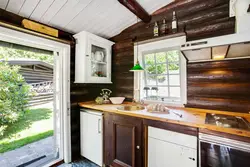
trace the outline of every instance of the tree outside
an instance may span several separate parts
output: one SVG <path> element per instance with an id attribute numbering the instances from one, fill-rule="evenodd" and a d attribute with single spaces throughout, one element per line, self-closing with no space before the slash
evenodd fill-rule
<path id="1" fill-rule="evenodd" d="M 5 62 L 0 62 L 0 117 L 0 136 L 4 134 L 5 130 L 9 125 L 14 123 L 15 122 L 24 114 L 25 106 L 28 102 L 30 96 L 32 92 L 31 93 L 31 88 L 25 81 L 21 74 L 19 74 L 19 68 L 21 67 L 15 66 L 10 66 Z"/>
<path id="2" fill-rule="evenodd" d="M 54 63 L 54 57 L 51 55 L 38 53 L 22 50 L 15 49 L 4 47 L 0 47 L 0 61 L 1 59 L 3 60 L 14 59 L 23 58 L 39 60 L 50 64 L 53 65 Z"/>
<path id="3" fill-rule="evenodd" d="M 148 77 L 148 79 L 154 80 L 158 79 L 158 82 L 163 82 L 166 80 L 166 76 L 163 75 L 166 74 L 168 68 L 169 71 L 169 72 L 173 72 L 174 71 L 179 70 L 179 66 L 176 62 L 180 61 L 179 60 L 179 55 L 178 51 L 170 51 L 168 52 L 161 52 L 154 54 L 149 54 L 145 56 L 145 62 L 147 74 L 150 74 L 146 76 Z M 162 73 L 162 76 L 158 76 L 161 75 Z M 168 64 L 168 66 L 167 68 L 167 64 Z M 155 75 L 156 73 L 157 75 L 157 76 Z"/>

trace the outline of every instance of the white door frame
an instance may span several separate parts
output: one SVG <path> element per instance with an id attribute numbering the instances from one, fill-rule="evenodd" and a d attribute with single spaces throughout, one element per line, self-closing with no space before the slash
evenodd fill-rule
<path id="1" fill-rule="evenodd" d="M 61 135 L 63 150 L 59 158 L 64 160 L 67 163 L 71 162 L 71 136 L 70 113 L 70 60 L 70 45 L 65 44 L 61 43 L 51 40 L 39 37 L 21 32 L 6 28 L 0 26 L 0 40 L 8 42 L 27 46 L 39 48 L 56 52 L 59 52 L 59 55 L 62 56 L 62 80 L 63 84 L 62 91 L 62 114 L 61 112 L 62 118 L 62 126 L 63 124 Z"/>

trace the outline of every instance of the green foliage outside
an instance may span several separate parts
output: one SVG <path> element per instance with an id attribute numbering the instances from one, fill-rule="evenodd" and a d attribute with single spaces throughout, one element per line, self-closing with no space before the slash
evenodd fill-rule
<path id="1" fill-rule="evenodd" d="M 169 69 L 169 71 L 170 73 L 175 71 L 178 70 L 179 70 L 179 66 L 177 63 L 179 60 L 179 51 L 170 51 L 166 52 L 161 52 L 154 54 L 149 54 L 145 56 L 145 58 L 146 70 L 149 75 L 148 78 L 154 80 L 156 80 L 157 78 L 156 78 L 157 76 L 154 76 L 154 74 L 158 74 L 158 75 L 162 74 L 166 74 Z M 164 77 L 166 76 L 158 76 L 158 82 L 164 82 L 166 78 Z M 168 67 L 167 65 L 168 63 Z"/>
<path id="2" fill-rule="evenodd" d="M 0 60 L 3 59 L 3 60 L 23 58 L 39 60 L 50 64 L 53 65 L 54 61 L 54 57 L 51 55 L 38 53 L 27 51 L 21 50 L 5 47 L 0 47 Z"/>
<path id="3" fill-rule="evenodd" d="M 31 92 L 30 86 L 27 84 L 21 74 L 19 74 L 19 66 L 10 66 L 5 62 L 0 62 L 0 135 L 1 137 L 4 133 L 4 132 L 9 125 L 12 124 L 18 120 L 20 116 L 22 116 L 24 113 L 25 106 L 28 102 Z"/>
<path id="4" fill-rule="evenodd" d="M 28 144 L 53 135 L 53 113 L 51 108 L 39 108 L 35 109 L 32 109 L 28 112 L 16 122 L 15 123 L 8 126 L 4 135 L 0 136 L 0 153 L 16 149 Z"/>

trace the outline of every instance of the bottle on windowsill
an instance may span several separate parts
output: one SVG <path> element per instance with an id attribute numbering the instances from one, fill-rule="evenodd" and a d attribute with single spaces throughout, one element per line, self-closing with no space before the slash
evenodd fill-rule
<path id="1" fill-rule="evenodd" d="M 154 29 L 154 37 L 158 37 L 159 35 L 159 28 L 157 22 L 155 22 Z"/>
<path id="2" fill-rule="evenodd" d="M 160 29 L 161 35 L 164 35 L 162 36 L 166 35 L 166 20 L 164 18 Z"/>
<path id="3" fill-rule="evenodd" d="M 175 11 L 173 11 L 172 25 L 172 33 L 177 33 L 177 20 Z"/>

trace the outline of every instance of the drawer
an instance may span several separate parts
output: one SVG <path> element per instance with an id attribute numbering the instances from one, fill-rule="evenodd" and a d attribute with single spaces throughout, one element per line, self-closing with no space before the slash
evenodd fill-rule
<path id="1" fill-rule="evenodd" d="M 149 126 L 148 129 L 148 136 L 149 138 L 153 138 L 164 141 L 187 147 L 195 149 L 197 149 L 197 138 L 196 136 L 192 136 L 185 134 L 180 133 L 167 130 L 157 128 Z"/>

